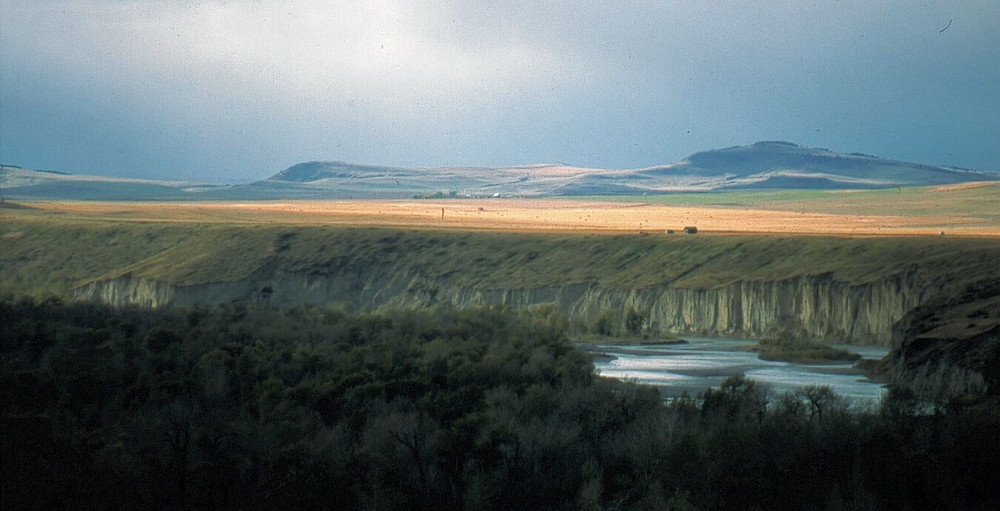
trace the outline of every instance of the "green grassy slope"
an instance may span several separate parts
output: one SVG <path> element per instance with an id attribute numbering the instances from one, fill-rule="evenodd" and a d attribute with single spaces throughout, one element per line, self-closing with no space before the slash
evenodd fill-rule
<path id="1" fill-rule="evenodd" d="M 129 273 L 183 285 L 240 280 L 257 272 L 277 269 L 288 272 L 331 273 L 343 268 L 379 266 L 388 270 L 414 272 L 473 288 L 522 288 L 592 282 L 608 288 L 637 288 L 666 283 L 685 288 L 711 288 L 739 280 L 778 280 L 796 276 L 828 274 L 841 282 L 862 283 L 903 271 L 917 271 L 926 279 L 943 281 L 990 276 L 1000 279 L 1000 240 L 944 238 L 853 238 L 770 236 L 711 236 L 526 234 L 309 226 L 124 223 L 59 220 L 34 221 L 9 217 L 0 222 L 0 287 L 20 291 L 61 293 L 86 281 Z"/>

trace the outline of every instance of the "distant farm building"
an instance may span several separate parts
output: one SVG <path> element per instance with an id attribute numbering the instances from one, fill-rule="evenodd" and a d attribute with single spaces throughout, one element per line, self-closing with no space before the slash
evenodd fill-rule
<path id="1" fill-rule="evenodd" d="M 666 234 L 671 235 L 675 233 L 676 232 L 672 229 L 668 229 L 664 232 L 666 232 Z"/>
<path id="2" fill-rule="evenodd" d="M 684 227 L 684 232 L 688 234 L 696 234 L 699 232 L 698 231 L 697 227 L 693 226 L 686 226 L 688 227 Z"/>

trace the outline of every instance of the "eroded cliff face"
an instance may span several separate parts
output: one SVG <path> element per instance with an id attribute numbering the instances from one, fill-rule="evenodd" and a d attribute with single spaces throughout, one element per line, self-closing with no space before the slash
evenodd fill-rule
<path id="1" fill-rule="evenodd" d="M 588 324 L 604 310 L 623 311 L 632 308 L 646 315 L 651 330 L 663 333 L 750 337 L 766 337 L 785 333 L 827 342 L 889 345 L 893 325 L 925 299 L 927 286 L 905 272 L 856 286 L 840 282 L 827 275 L 803 276 L 774 281 L 738 281 L 717 288 L 695 289 L 660 284 L 637 289 L 620 289 L 589 284 L 513 289 L 484 289 L 457 285 L 445 279 L 430 279 L 414 272 L 395 272 L 390 268 L 374 267 L 319 274 L 277 272 L 257 275 L 240 281 L 181 286 L 130 275 L 91 283 L 76 290 L 77 297 L 113 304 L 149 306 L 211 304 L 235 302 L 273 302 L 287 306 L 336 303 L 352 309 L 405 308 L 447 305 L 457 307 L 504 305 L 519 308 L 552 303 L 558 305 L 571 319 Z"/>
<path id="2" fill-rule="evenodd" d="M 882 369 L 893 382 L 908 387 L 921 397 L 942 403 L 951 397 L 966 394 L 1000 394 L 1000 282 L 991 278 L 985 278 L 935 295 L 932 299 L 908 312 L 893 328 L 892 350 L 882 363 Z"/>

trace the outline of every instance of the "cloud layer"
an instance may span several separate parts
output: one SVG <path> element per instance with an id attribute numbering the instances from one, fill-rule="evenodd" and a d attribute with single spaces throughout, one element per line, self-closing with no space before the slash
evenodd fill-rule
<path id="1" fill-rule="evenodd" d="M 1000 6 L 990 0 L 921 5 L 901 1 L 515 2 L 480 2 L 177 0 L 127 1 L 52 0 L 43 2 L 0 1 L 0 74 L 0 160 L 29 166 L 121 175 L 211 179 L 260 178 L 302 160 L 331 159 L 394 165 L 513 164 L 552 161 L 599 167 L 638 167 L 673 161 L 697 150 L 774 139 L 926 162 L 1000 170 L 1000 63 L 995 34 L 1000 33 Z"/>

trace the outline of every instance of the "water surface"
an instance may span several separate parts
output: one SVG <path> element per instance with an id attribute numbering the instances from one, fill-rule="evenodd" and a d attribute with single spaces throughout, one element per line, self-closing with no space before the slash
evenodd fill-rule
<path id="1" fill-rule="evenodd" d="M 595 365 L 600 375 L 659 386 L 663 394 L 670 397 L 680 396 L 684 391 L 693 397 L 709 388 L 717 388 L 729 376 L 740 374 L 770 386 L 776 396 L 809 385 L 823 385 L 831 387 L 836 393 L 858 404 L 872 404 L 878 401 L 885 390 L 882 384 L 870 380 L 850 363 L 820 364 L 806 364 L 760 360 L 757 353 L 741 349 L 755 341 L 696 337 L 683 337 L 689 344 L 644 346 L 608 345 L 599 346 L 597 350 L 606 353 L 609 357 L 595 357 Z M 886 347 L 867 346 L 837 345 L 837 347 L 861 354 L 865 358 L 882 358 L 888 351 Z"/>

